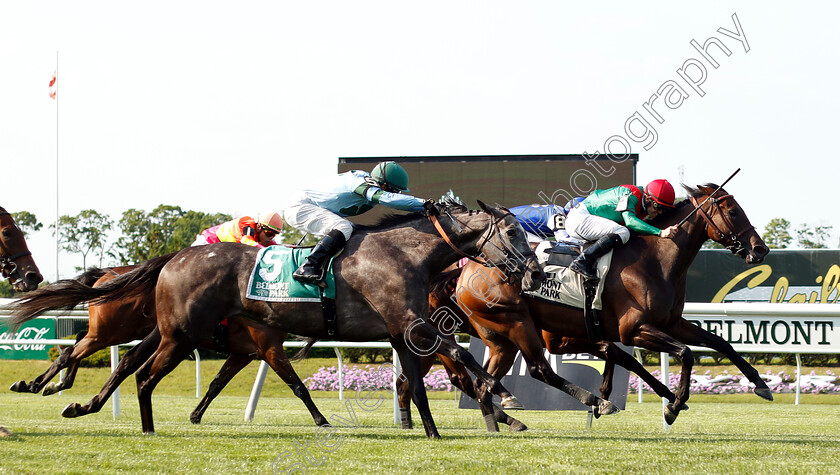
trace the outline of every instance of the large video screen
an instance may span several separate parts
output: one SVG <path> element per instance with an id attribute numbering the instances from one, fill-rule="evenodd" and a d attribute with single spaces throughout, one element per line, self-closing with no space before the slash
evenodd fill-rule
<path id="1" fill-rule="evenodd" d="M 593 189 L 602 189 L 624 184 L 635 184 L 635 166 L 638 160 L 638 154 L 632 154 L 620 163 L 601 156 L 588 165 L 583 155 L 522 155 L 500 156 L 440 156 L 418 157 L 339 157 L 338 172 L 344 172 L 356 169 L 370 172 L 377 163 L 388 160 L 393 160 L 405 168 L 409 176 L 410 194 L 423 198 L 439 199 L 450 190 L 470 208 L 478 208 L 477 200 L 509 207 L 527 204 L 541 204 L 552 203 L 562 205 L 571 197 L 584 195 Z M 384 213 L 393 211 L 380 206 L 367 213 L 350 219 L 358 224 L 371 224 L 380 218 Z"/>

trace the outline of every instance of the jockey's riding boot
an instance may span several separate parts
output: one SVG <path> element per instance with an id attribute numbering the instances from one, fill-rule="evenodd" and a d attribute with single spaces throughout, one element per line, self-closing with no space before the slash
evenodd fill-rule
<path id="1" fill-rule="evenodd" d="M 581 275 L 587 280 L 598 281 L 599 277 L 597 273 L 596 264 L 598 259 L 606 254 L 618 245 L 622 243 L 621 239 L 617 234 L 611 233 L 600 238 L 582 252 L 570 265 L 569 269 Z"/>
<path id="2" fill-rule="evenodd" d="M 294 279 L 301 282 L 314 284 L 323 287 L 327 286 L 324 280 L 326 265 L 329 259 L 340 251 L 345 246 L 346 242 L 344 234 L 338 230 L 332 230 L 317 243 L 306 260 L 293 274 Z"/>

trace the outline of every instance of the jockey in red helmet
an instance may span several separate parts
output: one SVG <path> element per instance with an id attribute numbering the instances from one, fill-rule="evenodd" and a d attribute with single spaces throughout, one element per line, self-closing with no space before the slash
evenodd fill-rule
<path id="1" fill-rule="evenodd" d="M 675 194 L 673 186 L 665 179 L 652 180 L 644 189 L 634 185 L 624 185 L 604 190 L 595 190 L 582 203 L 571 210 L 566 218 L 566 230 L 571 237 L 596 242 L 589 247 L 570 265 L 570 269 L 588 280 L 599 280 L 595 264 L 598 258 L 606 254 L 620 244 L 628 243 L 631 230 L 644 234 L 670 238 L 676 234 L 678 229 L 676 225 L 661 230 L 642 220 L 647 217 L 653 218 L 661 214 L 665 209 L 674 207 Z"/>

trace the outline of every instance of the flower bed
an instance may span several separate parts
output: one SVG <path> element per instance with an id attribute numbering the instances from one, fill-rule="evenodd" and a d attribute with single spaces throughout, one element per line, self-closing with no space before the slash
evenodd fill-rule
<path id="1" fill-rule="evenodd" d="M 362 367 L 344 365 L 344 390 L 366 390 L 393 389 L 393 367 L 389 364 L 382 365 L 366 365 Z M 321 390 L 330 391 L 339 390 L 337 366 L 321 368 L 310 377 L 305 379 L 304 382 L 309 390 Z M 424 381 L 427 390 L 442 391 L 452 391 L 453 387 L 445 370 L 441 369 L 431 372 L 425 376 Z"/>
<path id="2" fill-rule="evenodd" d="M 720 394 L 745 393 L 751 392 L 753 387 L 741 373 L 732 376 L 726 371 L 713 377 L 709 371 L 699 375 L 692 370 L 691 393 Z M 815 371 L 811 371 L 809 375 L 803 375 L 803 381 L 801 385 L 801 394 L 840 394 L 840 381 L 832 371 L 827 370 L 825 375 L 817 375 Z M 788 374 L 783 371 L 776 373 L 768 370 L 762 377 L 767 383 L 771 391 L 777 393 L 795 393 L 796 379 L 796 374 Z M 669 387 L 673 390 L 679 385 L 681 378 L 680 373 L 669 373 Z M 630 392 L 635 391 L 638 386 L 639 379 L 636 375 L 631 373 L 630 378 Z M 650 373 L 661 381 L 661 373 L 658 369 Z M 644 391 L 652 392 L 650 388 L 646 383 L 642 382 Z"/>

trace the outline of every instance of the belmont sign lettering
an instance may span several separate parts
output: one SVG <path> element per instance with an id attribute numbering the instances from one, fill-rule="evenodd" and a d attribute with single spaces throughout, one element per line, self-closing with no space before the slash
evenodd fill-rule
<path id="1" fill-rule="evenodd" d="M 772 345 L 774 351 L 787 351 L 793 353 L 831 353 L 832 349 L 840 347 L 840 320 L 828 318 L 776 317 L 751 316 L 747 317 L 713 317 L 692 316 L 685 318 L 690 322 L 724 339 L 732 345 L 736 351 L 765 351 L 768 345 Z"/>

